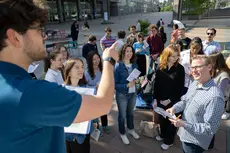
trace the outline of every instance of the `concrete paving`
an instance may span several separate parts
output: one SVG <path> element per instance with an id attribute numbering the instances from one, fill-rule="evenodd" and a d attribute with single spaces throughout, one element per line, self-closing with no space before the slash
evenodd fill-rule
<path id="1" fill-rule="evenodd" d="M 179 139 L 176 135 L 174 146 L 172 146 L 169 150 L 165 151 L 164 151 L 160 148 L 161 142 L 156 141 L 152 138 L 150 138 L 140 135 L 140 139 L 138 140 L 134 140 L 129 134 L 128 137 L 131 142 L 130 145 L 124 145 L 121 140 L 119 135 L 118 128 L 117 118 L 118 116 L 116 103 L 115 100 L 111 111 L 109 115 L 109 125 L 111 128 L 111 133 L 109 134 L 104 134 L 104 136 L 99 138 L 99 141 L 97 142 L 91 139 L 91 153 L 182 153 L 181 144 Z M 226 144 L 227 130 L 226 121 L 222 121 L 219 129 L 216 135 L 215 145 L 214 149 L 206 152 L 210 153 L 226 153 L 226 149 L 227 145 Z M 136 131 L 138 132 L 141 120 L 147 121 L 151 121 L 152 119 L 152 110 L 135 110 L 134 113 L 134 122 Z"/>
<path id="2" fill-rule="evenodd" d="M 181 149 L 181 145 L 177 136 L 174 144 L 168 151 L 164 151 L 160 149 L 161 143 L 151 138 L 141 136 L 140 140 L 135 140 L 129 136 L 131 144 L 127 146 L 122 143 L 120 139 L 118 130 L 117 119 L 118 114 L 116 104 L 115 100 L 113 106 L 109 115 L 109 125 L 111 128 L 111 132 L 109 135 L 105 134 L 104 137 L 100 137 L 99 142 L 92 140 L 91 143 L 91 153 L 182 153 Z M 115 36 L 117 31 L 120 29 L 126 30 L 128 34 L 128 26 L 133 24 L 135 25 L 138 19 L 148 19 L 152 23 L 156 23 L 161 17 L 167 23 L 171 22 L 172 18 L 172 12 L 162 12 L 158 13 L 152 13 L 140 15 L 141 14 L 136 14 L 119 17 L 114 17 L 110 19 L 115 24 L 105 25 L 101 25 L 102 19 L 98 19 L 90 21 L 88 21 L 90 26 L 90 34 L 96 35 L 99 40 L 104 34 L 104 28 L 107 26 L 111 27 L 113 31 L 111 35 Z M 198 36 L 202 37 L 204 39 L 205 32 L 204 29 L 195 29 L 194 27 L 205 27 L 212 26 L 217 27 L 222 23 L 228 26 L 228 20 L 225 21 L 221 20 L 209 21 L 209 24 L 205 21 L 182 21 L 187 24 L 190 30 L 187 34 L 191 37 Z M 216 135 L 215 148 L 206 152 L 213 153 L 226 153 L 227 143 L 227 134 L 229 135 L 230 129 L 227 130 L 227 121 L 222 121 L 219 129 Z M 135 128 L 138 132 L 140 121 L 142 120 L 152 121 L 152 110 L 135 110 L 134 114 L 134 118 Z M 64 29 L 67 33 L 71 33 L 70 32 L 71 21 L 66 23 L 58 24 L 51 24 L 47 25 L 47 29 Z M 168 39 L 167 44 L 169 43 L 172 28 L 165 26 L 165 30 Z M 82 31 L 80 31 L 79 36 L 79 44 L 85 43 L 84 38 Z M 81 56 L 81 50 L 77 51 L 76 56 Z M 46 41 L 46 44 L 52 43 L 57 41 Z M 218 29 L 218 36 L 222 37 Z M 229 28 L 226 26 L 221 26 L 221 28 Z M 80 22 L 80 26 L 84 23 Z M 226 37 L 223 39 L 227 39 L 230 37 Z M 98 48 L 100 48 L 99 45 L 98 43 Z M 40 64 L 42 65 L 42 61 Z M 230 126 L 229 122 L 228 125 Z M 101 50 L 98 51 L 101 52 Z"/>

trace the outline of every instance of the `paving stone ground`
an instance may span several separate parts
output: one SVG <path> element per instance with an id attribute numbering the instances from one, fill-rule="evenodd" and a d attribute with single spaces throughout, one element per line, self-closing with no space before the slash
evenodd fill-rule
<path id="1" fill-rule="evenodd" d="M 178 137 L 179 136 L 176 136 L 174 146 L 169 149 L 170 150 L 164 151 L 160 148 L 161 142 L 159 142 L 151 138 L 146 137 L 141 135 L 139 140 L 134 140 L 129 134 L 128 137 L 131 142 L 130 145 L 124 145 L 121 140 L 119 136 L 117 118 L 118 114 L 117 109 L 116 102 L 114 101 L 112 109 L 109 115 L 109 125 L 111 128 L 111 132 L 110 134 L 106 134 L 105 133 L 103 137 L 100 137 L 99 142 L 97 142 L 91 139 L 91 153 L 182 153 L 180 141 Z M 226 142 L 227 128 L 226 121 L 222 121 L 219 129 L 216 135 L 215 146 L 213 150 L 209 151 L 206 152 L 210 153 L 226 153 Z M 152 110 L 135 109 L 134 114 L 134 122 L 136 131 L 138 132 L 140 122 L 143 120 L 151 121 L 152 119 Z"/>

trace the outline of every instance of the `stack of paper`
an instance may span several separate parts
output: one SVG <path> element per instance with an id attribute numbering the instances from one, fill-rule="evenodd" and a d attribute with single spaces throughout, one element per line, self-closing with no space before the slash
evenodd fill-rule
<path id="1" fill-rule="evenodd" d="M 89 134 L 91 126 L 91 121 L 86 121 L 84 122 L 71 124 L 71 126 L 67 127 L 64 128 L 65 133 L 69 133 L 84 134 Z M 91 88 L 76 87 L 70 86 L 65 86 L 67 89 L 76 91 L 77 93 L 85 95 L 93 95 L 95 89 Z"/>

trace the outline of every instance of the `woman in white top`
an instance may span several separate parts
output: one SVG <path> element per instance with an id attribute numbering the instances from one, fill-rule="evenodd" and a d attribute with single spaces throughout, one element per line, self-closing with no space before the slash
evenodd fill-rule
<path id="1" fill-rule="evenodd" d="M 190 71 L 190 67 L 192 58 L 196 55 L 200 54 L 204 54 L 203 49 L 202 40 L 198 37 L 196 37 L 191 41 L 190 45 L 190 49 L 188 50 L 186 50 L 180 53 L 180 63 L 184 68 L 185 72 L 185 74 L 184 95 L 187 91 L 187 90 L 193 79 L 191 78 Z"/>
<path id="2" fill-rule="evenodd" d="M 83 34 L 85 39 L 84 42 L 85 43 L 88 41 L 90 28 L 88 22 L 86 21 L 82 27 Z"/>
<path id="3" fill-rule="evenodd" d="M 45 62 L 45 73 L 46 71 L 45 80 L 46 80 L 50 82 L 54 82 L 60 85 L 64 83 L 62 72 L 60 71 L 63 67 L 64 60 L 63 55 L 63 54 L 59 49 L 59 48 L 51 52 L 49 56 Z"/>

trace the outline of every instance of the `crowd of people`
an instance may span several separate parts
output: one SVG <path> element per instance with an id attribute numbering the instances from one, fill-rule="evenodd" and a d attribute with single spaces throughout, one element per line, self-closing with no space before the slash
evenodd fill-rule
<path id="1" fill-rule="evenodd" d="M 99 56 L 96 36 L 85 34 L 88 41 L 82 48 L 82 55 L 85 59 L 86 63 L 80 58 L 73 58 L 69 56 L 68 49 L 64 46 L 58 46 L 55 50 L 48 54 L 43 46 L 46 36 L 43 29 L 47 21 L 46 10 L 38 7 L 30 0 L 7 0 L 0 3 L 0 27 L 1 31 L 0 44 L 0 84 L 3 90 L 0 94 L 0 118 L 1 122 L 0 131 L 0 144 L 5 144 L 0 147 L 0 152 L 19 153 L 41 152 L 48 153 L 54 152 L 58 153 L 71 152 L 90 153 L 90 133 L 97 129 L 101 130 L 101 135 L 111 133 L 108 121 L 108 115 L 115 95 L 118 111 L 118 128 L 122 142 L 126 145 L 131 144 L 126 134 L 130 134 L 136 141 L 141 138 L 134 129 L 134 111 L 137 95 L 137 84 L 143 83 L 138 78 L 129 82 L 127 78 L 135 68 L 141 72 L 140 77 L 145 77 L 150 73 L 155 73 L 153 100 L 153 108 L 159 107 L 176 116 L 182 116 L 178 119 L 166 118 L 154 113 L 154 123 L 159 124 L 160 132 L 154 139 L 162 142 L 161 148 L 166 151 L 173 145 L 177 130 L 182 144 L 183 153 L 201 153 L 213 147 L 216 133 L 219 127 L 221 119 L 228 119 L 230 115 L 230 86 L 229 58 L 226 65 L 225 59 L 221 52 L 220 44 L 213 40 L 217 33 L 213 27 L 206 30 L 207 39 L 203 41 L 198 37 L 192 38 L 185 37 L 185 29 L 175 24 L 171 36 L 169 45 L 165 46 L 167 39 L 162 21 L 156 25 L 152 23 L 149 27 L 149 36 L 145 37 L 141 32 L 137 32 L 135 24 L 130 26 L 130 33 L 126 38 L 126 33 L 123 29 L 117 32 L 117 39 L 111 35 L 112 30 L 109 26 L 105 28 L 105 35 L 100 40 L 100 45 L 103 55 Z M 26 73 L 31 62 L 45 59 L 45 73 L 44 80 L 37 80 L 36 76 Z M 79 123 L 85 121 L 92 121 L 89 134 L 64 133 L 64 128 L 74 123 Z M 68 90 L 65 86 L 93 88 L 95 92 L 95 96 L 84 95 Z M 78 34 L 79 26 L 76 21 L 72 26 L 73 31 L 72 36 L 73 40 L 79 39 L 74 33 Z"/>

